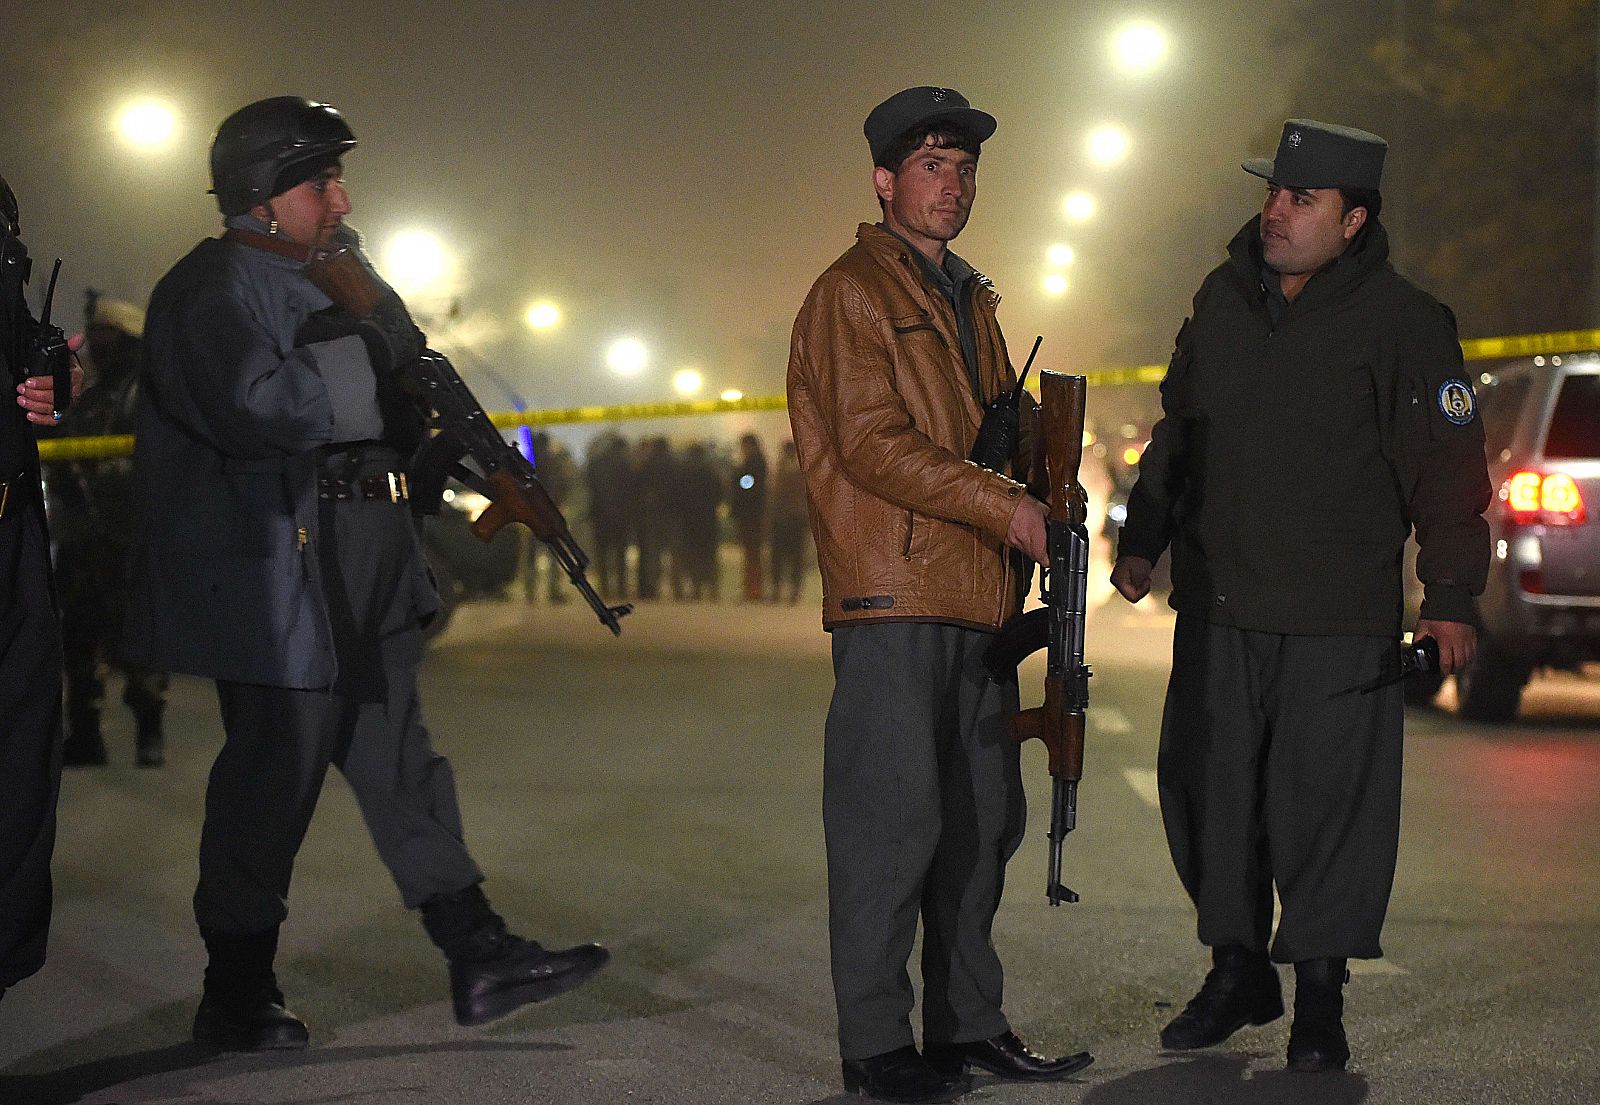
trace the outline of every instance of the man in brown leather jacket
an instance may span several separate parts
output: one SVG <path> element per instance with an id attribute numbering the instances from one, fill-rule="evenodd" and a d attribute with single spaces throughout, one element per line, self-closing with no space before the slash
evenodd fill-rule
<path id="1" fill-rule="evenodd" d="M 845 1088 L 892 1101 L 945 1101 L 966 1091 L 969 1065 L 1022 1081 L 1062 1080 L 1091 1062 L 1086 1053 L 1053 1060 L 1031 1053 L 1016 1035 L 1002 1010 L 1003 971 L 990 935 L 1006 863 L 1021 841 L 1026 814 L 1017 747 L 1006 732 L 1017 690 L 989 682 L 980 660 L 992 634 L 1020 605 L 1017 551 L 1044 562 L 1044 506 L 1017 480 L 967 462 L 985 403 L 1016 382 L 994 311 L 999 299 L 989 281 L 946 247 L 963 230 L 975 196 L 979 149 L 997 124 L 953 89 L 921 87 L 902 91 L 875 108 L 865 123 L 883 221 L 858 227 L 857 242 L 816 281 L 795 323 L 788 372 L 789 411 L 807 487 L 824 591 L 823 627 L 831 632 L 836 685 L 825 731 L 824 823 L 828 855 L 831 953 Z M 918 1054 L 909 1020 L 915 997 L 905 968 L 921 913 L 924 1053 Z"/>

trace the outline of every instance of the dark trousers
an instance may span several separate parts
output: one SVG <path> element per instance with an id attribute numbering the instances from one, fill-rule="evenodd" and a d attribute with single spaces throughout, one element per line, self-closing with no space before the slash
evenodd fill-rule
<path id="1" fill-rule="evenodd" d="M 4 516 L 0 518 L 0 990 L 36 973 L 44 962 L 51 909 L 51 861 L 61 766 L 61 659 L 56 614 L 52 600 L 47 538 L 40 509 L 27 498 L 26 487 L 12 487 Z"/>
<path id="2" fill-rule="evenodd" d="M 453 776 L 448 761 L 433 750 L 421 713 L 416 683 L 422 648 L 412 589 L 417 551 L 407 507 L 383 502 L 340 502 L 323 506 L 320 558 L 339 668 L 336 684 L 324 691 L 217 682 L 226 739 L 212 770 L 207 793 L 195 911 L 200 927 L 240 935 L 262 932 L 283 922 L 294 859 L 310 822 L 329 764 L 337 766 L 351 785 L 380 856 L 392 874 L 408 908 L 435 894 L 454 893 L 482 879 L 464 844 Z"/>
<path id="3" fill-rule="evenodd" d="M 602 596 L 613 599 L 625 597 L 629 592 L 627 568 L 626 564 L 628 543 L 625 525 L 594 523 L 593 527 L 596 563 L 599 577 L 599 590 Z"/>
<path id="4" fill-rule="evenodd" d="M 96 721 L 104 700 L 103 664 L 120 668 L 125 674 L 124 702 L 138 716 L 163 709 L 169 682 L 167 673 L 126 666 L 118 653 L 126 601 L 125 548 L 115 539 L 106 536 L 58 547 L 55 568 L 59 599 L 70 733 L 74 716 L 92 715 Z"/>
<path id="5" fill-rule="evenodd" d="M 862 1059 L 914 1042 L 909 1018 L 915 1001 L 907 967 L 920 915 L 923 926 L 923 1036 L 929 1042 L 964 1042 L 991 1037 L 1009 1028 L 1002 1008 L 1003 970 L 990 933 L 1003 888 L 1005 865 L 1021 841 L 1027 816 L 1017 748 L 1006 725 L 1016 708 L 1016 686 L 990 683 L 980 661 L 991 635 L 953 626 L 917 623 L 879 623 L 833 630 L 832 643 L 836 687 L 826 725 L 823 806 L 829 882 L 830 949 L 842 1057 Z"/>
<path id="6" fill-rule="evenodd" d="M 1394 669 L 1398 660 L 1392 638 L 1284 635 L 1216 626 L 1190 614 L 1178 616 L 1173 663 L 1163 722 L 1158 771 L 1162 814 L 1175 867 L 1198 912 L 1198 937 L 1205 946 L 1240 945 L 1269 952 L 1278 963 L 1314 958 L 1376 958 L 1382 955 L 1379 939 L 1393 882 L 1398 845 L 1401 790 L 1403 695 L 1398 685 L 1366 695 L 1336 693 Z M 1274 887 L 1282 908 L 1276 935 L 1271 932 Z"/>
<path id="7" fill-rule="evenodd" d="M 764 581 L 763 558 L 765 539 L 764 529 L 761 518 L 750 521 L 740 521 L 737 528 L 742 557 L 743 597 L 746 601 L 761 601 L 764 596 Z"/>
<path id="8" fill-rule="evenodd" d="M 806 561 L 806 540 L 809 523 L 805 516 L 780 516 L 774 519 L 772 530 L 770 560 L 773 599 L 778 600 L 786 592 L 790 603 L 797 601 L 801 590 Z"/>

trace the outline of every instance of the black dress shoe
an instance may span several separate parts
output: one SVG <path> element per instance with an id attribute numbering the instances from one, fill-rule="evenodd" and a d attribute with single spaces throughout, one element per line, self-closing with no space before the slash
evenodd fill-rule
<path id="1" fill-rule="evenodd" d="M 545 1001 L 577 987 L 609 962 L 609 951 L 595 943 L 555 951 L 547 950 L 535 942 L 505 934 L 492 956 L 450 962 L 450 976 L 455 1017 L 460 1025 L 479 1025 L 498 1019 L 527 1004 Z"/>
<path id="2" fill-rule="evenodd" d="M 989 1039 L 966 1043 L 928 1044 L 925 1049 L 927 1060 L 936 1070 L 946 1074 L 963 1074 L 969 1066 L 974 1066 L 1005 1079 L 1035 1082 L 1050 1082 L 1064 1080 L 1093 1063 L 1092 1055 L 1084 1052 L 1053 1059 L 1036 1054 L 1014 1032 L 1009 1030 Z"/>
<path id="3" fill-rule="evenodd" d="M 898 1049 L 861 1060 L 844 1060 L 841 1066 L 845 1091 L 891 1102 L 914 1103 L 948 1102 L 964 1094 L 970 1086 L 968 1079 L 960 1074 L 953 1076 L 941 1073 L 928 1064 L 911 1044 Z"/>
<path id="4" fill-rule="evenodd" d="M 1348 978 L 1346 959 L 1320 959 L 1297 962 L 1294 1013 L 1287 1053 L 1288 1070 L 1302 1072 L 1343 1071 L 1351 1055 L 1342 1021 L 1343 1004 L 1342 987 Z"/>
<path id="5" fill-rule="evenodd" d="M 308 1028 L 295 1014 L 285 1009 L 280 991 L 262 988 L 249 995 L 221 997 L 210 994 L 204 996 L 195 1017 L 192 1033 L 194 1043 L 220 1051 L 260 1051 L 304 1049 L 308 1044 Z"/>
<path id="6" fill-rule="evenodd" d="M 1276 970 L 1264 954 L 1248 952 L 1245 948 L 1224 946 L 1214 949 L 1214 967 L 1208 974 L 1200 990 L 1181 1013 L 1161 1031 L 1161 1043 L 1167 1050 L 1189 1050 L 1210 1047 L 1222 1042 L 1245 1025 L 1262 1025 L 1281 1017 L 1284 1011 L 1280 982 Z"/>

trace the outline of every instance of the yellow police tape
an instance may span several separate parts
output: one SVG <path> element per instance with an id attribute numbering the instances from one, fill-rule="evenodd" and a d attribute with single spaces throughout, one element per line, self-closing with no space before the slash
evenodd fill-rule
<path id="1" fill-rule="evenodd" d="M 727 413 L 777 411 L 787 408 L 785 395 L 728 399 L 578 407 L 489 414 L 494 425 L 501 430 L 527 425 L 531 426 L 673 418 Z M 1463 357 L 1469 361 L 1512 358 L 1600 350 L 1600 329 L 1462 340 Z M 117 458 L 133 454 L 133 435 L 43 439 L 38 446 L 42 460 L 53 461 Z M 1088 383 L 1098 386 L 1118 386 L 1160 383 L 1165 374 L 1166 365 L 1149 365 L 1087 372 Z"/>

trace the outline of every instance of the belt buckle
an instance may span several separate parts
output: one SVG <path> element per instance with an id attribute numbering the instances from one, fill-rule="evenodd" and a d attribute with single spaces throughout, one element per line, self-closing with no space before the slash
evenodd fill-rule
<path id="1" fill-rule="evenodd" d="M 392 504 L 397 504 L 402 500 L 401 487 L 396 473 L 392 471 L 385 472 L 389 490 L 389 499 Z"/>

